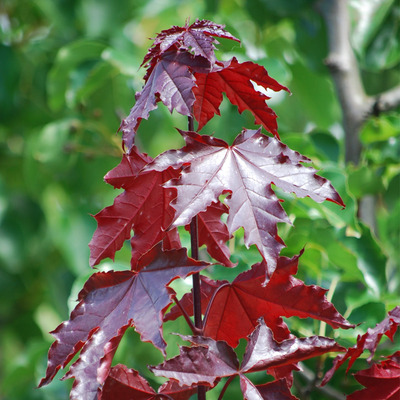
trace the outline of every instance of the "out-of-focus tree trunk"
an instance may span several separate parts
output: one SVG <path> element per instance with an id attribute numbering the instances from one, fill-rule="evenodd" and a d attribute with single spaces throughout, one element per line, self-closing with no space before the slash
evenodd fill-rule
<path id="1" fill-rule="evenodd" d="M 319 8 L 325 20 L 327 29 L 329 52 L 326 63 L 331 73 L 341 107 L 343 119 L 343 128 L 345 135 L 345 160 L 356 165 L 359 164 L 362 147 L 360 137 L 360 130 L 364 122 L 370 115 L 393 109 L 400 104 L 400 86 L 374 96 L 367 96 L 365 92 L 356 58 L 350 42 L 350 23 L 347 0 L 320 0 Z M 376 196 L 367 196 L 359 203 L 359 217 L 374 230 L 376 226 L 375 214 Z"/>

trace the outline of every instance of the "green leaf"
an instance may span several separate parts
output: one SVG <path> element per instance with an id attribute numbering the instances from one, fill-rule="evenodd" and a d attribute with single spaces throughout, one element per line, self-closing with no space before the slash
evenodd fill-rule
<path id="1" fill-rule="evenodd" d="M 363 279 L 373 294 L 378 297 L 387 289 L 386 272 L 386 267 L 387 257 L 383 252 L 381 247 L 377 242 L 371 231 L 367 226 L 360 224 L 361 232 L 361 237 L 358 238 L 346 236 L 344 229 L 339 236 L 340 240 L 346 247 L 352 251 L 357 261 L 357 267 L 363 276 Z"/>
<path id="2" fill-rule="evenodd" d="M 368 144 L 377 142 L 386 141 L 392 137 L 399 136 L 400 134 L 400 115 L 397 113 L 392 113 L 387 115 L 383 115 L 375 118 L 370 118 L 364 125 L 361 131 L 361 139 L 363 143 Z"/>
<path id="3" fill-rule="evenodd" d="M 129 52 L 113 48 L 108 48 L 103 51 L 101 55 L 102 59 L 106 61 L 117 69 L 119 70 L 119 72 L 125 75 L 133 77 L 139 77 L 137 62 L 137 58 L 138 56 Z"/>
<path id="4" fill-rule="evenodd" d="M 305 247 L 305 251 L 301 259 L 302 264 L 307 266 L 307 274 L 312 274 L 315 278 L 319 278 L 322 270 L 327 270 L 333 267 L 341 271 L 341 280 L 349 282 L 359 282 L 364 280 L 362 273 L 357 267 L 357 255 L 342 242 L 339 240 L 337 231 L 324 219 L 295 218 L 294 225 L 287 237 L 284 237 L 287 248 L 283 250 L 281 254 L 295 254 Z"/>
<path id="5" fill-rule="evenodd" d="M 390 140 L 377 142 L 369 146 L 365 151 L 365 158 L 375 164 L 380 165 L 387 166 L 390 164 L 398 165 L 400 157 L 400 136 L 388 138 Z"/>
<path id="6" fill-rule="evenodd" d="M 316 74 L 300 62 L 291 65 L 292 72 L 294 79 L 288 84 L 293 95 L 301 103 L 303 116 L 308 119 L 308 123 L 312 123 L 323 129 L 329 130 L 333 124 L 337 123 L 340 113 L 336 96 L 331 83 L 327 76 Z"/>
<path id="7" fill-rule="evenodd" d="M 380 31 L 367 50 L 363 65 L 368 69 L 373 70 L 389 69 L 397 65 L 400 61 L 400 7 L 397 3 L 391 10 L 384 22 Z"/>
<path id="8" fill-rule="evenodd" d="M 358 1 L 353 1 L 349 2 L 350 9 L 354 25 L 351 38 L 352 43 L 355 50 L 362 55 L 365 53 L 366 49 L 378 32 L 390 9 L 394 3 L 394 0 L 363 0 L 362 2 Z"/>
<path id="9" fill-rule="evenodd" d="M 350 191 L 354 194 L 355 197 L 359 199 L 365 195 L 370 194 L 377 194 L 385 190 L 382 181 L 379 176 L 379 173 L 376 168 L 363 165 L 359 167 L 355 167 L 350 165 L 348 168 L 349 169 L 348 176 L 348 182 Z"/>
<path id="10" fill-rule="evenodd" d="M 246 8 L 251 16 L 261 27 L 269 21 L 275 22 L 278 19 L 296 17 L 305 7 L 310 6 L 313 2 L 313 0 L 281 0 L 277 2 L 273 0 L 246 0 Z"/>
<path id="11" fill-rule="evenodd" d="M 68 103 L 76 103 L 83 100 L 87 98 L 98 89 L 102 87 L 107 80 L 111 78 L 119 72 L 113 67 L 113 66 L 106 62 L 101 62 L 96 64 L 87 77 L 84 83 L 76 92 L 72 93 L 73 97 Z"/>
<path id="12" fill-rule="evenodd" d="M 400 203 L 400 173 L 396 175 L 390 180 L 385 196 L 385 201 L 389 209 L 389 210 L 393 210 L 396 206 L 396 205 Z"/>
<path id="13" fill-rule="evenodd" d="M 323 153 L 327 158 L 327 159 L 336 163 L 339 161 L 340 151 L 340 147 L 338 142 L 335 137 L 328 133 L 316 131 L 317 132 L 312 132 L 310 136 L 311 140 L 315 147 L 318 153 Z"/>
<path id="14" fill-rule="evenodd" d="M 49 99 L 49 105 L 53 111 L 57 111 L 61 109 L 65 103 L 68 89 L 70 88 L 71 79 L 71 75 L 79 65 L 89 60 L 98 60 L 101 56 L 102 51 L 105 49 L 105 44 L 87 39 L 81 39 L 61 48 L 58 53 L 55 63 L 49 74 L 47 84 Z"/>

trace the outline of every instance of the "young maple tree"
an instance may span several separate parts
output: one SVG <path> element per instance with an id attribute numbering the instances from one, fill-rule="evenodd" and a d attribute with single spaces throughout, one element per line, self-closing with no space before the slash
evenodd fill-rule
<path id="1" fill-rule="evenodd" d="M 265 104 L 269 97 L 255 89 L 256 85 L 275 91 L 289 90 L 269 76 L 265 68 L 252 62 L 220 61 L 215 56 L 216 37 L 239 41 L 221 26 L 206 20 L 198 21 L 191 25 L 175 26 L 158 34 L 142 63 L 147 69 L 142 91 L 136 94 L 136 103 L 120 126 L 125 150 L 121 163 L 105 176 L 106 183 L 125 191 L 115 198 L 114 204 L 95 215 L 98 225 L 90 244 L 90 265 L 94 267 L 107 257 L 113 259 L 126 240 L 130 240 L 132 253 L 130 270 L 93 273 L 77 297 L 79 301 L 69 319 L 51 333 L 56 339 L 49 351 L 47 373 L 38 386 L 46 385 L 80 352 L 64 378 L 74 378 L 70 399 L 189 399 L 195 392 L 200 400 L 225 377 L 225 384 L 220 394 L 221 399 L 229 383 L 237 376 L 245 399 L 295 399 L 290 390 L 299 361 L 331 352 L 346 351 L 331 338 L 318 336 L 298 338 L 291 333 L 282 317 L 313 318 L 327 323 L 333 328 L 353 328 L 325 297 L 326 290 L 314 285 L 309 286 L 295 277 L 300 255 L 290 258 L 279 256 L 285 242 L 278 235 L 277 222 L 290 222 L 271 184 L 285 191 L 320 202 L 327 200 L 344 207 L 342 200 L 330 183 L 307 164 L 310 160 L 282 143 L 277 133 L 276 113 Z M 113 357 L 126 330 L 131 326 L 139 333 L 142 341 L 151 342 L 165 357 L 167 344 L 163 335 L 163 323 L 181 316 L 185 318 L 194 335 L 180 337 L 192 345 L 181 348 L 178 356 L 150 369 L 154 374 L 169 379 L 156 392 L 138 372 L 123 365 L 112 366 Z M 178 130 L 187 144 L 182 149 L 165 151 L 154 160 L 136 147 L 135 140 L 142 118 L 147 119 L 160 101 L 170 109 L 188 117 L 188 131 Z M 223 92 L 240 113 L 246 110 L 253 114 L 258 130 L 243 129 L 232 143 L 198 133 L 215 114 L 219 115 Z M 261 261 L 240 274 L 232 282 L 216 280 L 199 273 L 216 264 L 228 268 L 234 268 L 227 243 L 239 228 L 244 228 L 244 245 L 257 247 Z M 193 275 L 193 290 L 178 300 L 170 282 Z M 246 374 L 264 370 L 276 379 L 272 382 L 256 386 Z M 326 381 L 347 357 L 358 357 L 366 347 L 362 343 L 354 352 L 349 351 L 335 361 Z M 191 232 L 191 258 L 181 244 L 179 229 L 181 225 Z M 374 349 L 383 333 L 393 338 L 393 327 L 400 323 L 397 308 L 390 326 L 382 327 Z M 240 364 L 234 349 L 241 339 L 247 339 L 247 347 Z M 199 260 L 199 248 L 206 245 L 210 260 Z M 397 354 L 376 370 L 393 367 Z"/>

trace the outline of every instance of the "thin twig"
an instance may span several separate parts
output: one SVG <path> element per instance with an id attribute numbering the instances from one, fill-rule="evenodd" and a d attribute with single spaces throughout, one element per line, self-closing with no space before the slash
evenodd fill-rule
<path id="1" fill-rule="evenodd" d="M 215 290 L 211 299 L 208 303 L 208 304 L 204 317 L 203 322 L 203 326 L 206 326 L 209 313 L 210 308 L 213 303 L 217 293 L 223 288 L 229 285 L 229 283 L 226 283 L 222 285 Z"/>
<path id="2" fill-rule="evenodd" d="M 227 388 L 231 382 L 235 377 L 235 375 L 231 376 L 230 376 L 227 381 L 226 381 L 224 386 L 219 395 L 218 400 L 222 400 L 224 394 Z"/>
<path id="3" fill-rule="evenodd" d="M 176 296 L 177 295 L 173 295 L 172 298 L 173 300 L 180 310 L 183 316 L 188 324 L 194 335 L 198 335 L 201 334 L 201 331 L 195 327 L 195 326 L 190 318 L 184 309 L 181 305 Z"/>

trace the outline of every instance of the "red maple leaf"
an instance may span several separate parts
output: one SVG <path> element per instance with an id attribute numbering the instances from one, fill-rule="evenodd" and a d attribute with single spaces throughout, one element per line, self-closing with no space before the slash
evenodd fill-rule
<path id="1" fill-rule="evenodd" d="M 156 37 L 152 46 L 144 58 L 142 65 L 147 64 L 154 65 L 154 59 L 156 59 L 173 46 L 179 49 L 187 49 L 191 51 L 196 55 L 208 59 L 211 64 L 215 63 L 214 44 L 218 43 L 215 37 L 225 38 L 240 42 L 240 40 L 236 38 L 228 32 L 224 30 L 224 25 L 219 25 L 207 20 L 195 20 L 197 21 L 189 26 L 187 22 L 184 27 L 174 26 L 169 29 L 161 31 Z"/>
<path id="2" fill-rule="evenodd" d="M 181 114 L 191 117 L 191 111 L 195 99 L 192 89 L 195 84 L 195 80 L 192 71 L 202 72 L 206 72 L 210 67 L 208 60 L 200 56 L 192 56 L 189 52 L 172 50 L 163 54 L 160 57 L 148 77 L 146 75 L 146 82 L 141 92 L 136 94 L 136 102 L 129 115 L 121 123 L 120 129 L 123 133 L 123 140 L 129 151 L 132 148 L 136 132 L 142 119 L 148 119 L 149 112 L 157 108 L 157 102 L 161 100 L 165 104 L 171 113 L 174 109 Z"/>
<path id="3" fill-rule="evenodd" d="M 249 337 L 249 341 L 240 368 L 236 353 L 225 341 L 216 341 L 210 338 L 201 336 L 182 336 L 183 339 L 191 342 L 193 347 L 181 347 L 179 355 L 157 366 L 148 368 L 156 375 L 178 380 L 181 384 L 189 386 L 201 384 L 213 387 L 221 378 L 234 376 L 259 371 L 264 371 L 270 368 L 288 365 L 332 351 L 341 351 L 345 350 L 333 340 L 328 338 L 316 336 L 304 338 L 292 338 L 280 342 L 276 342 L 271 331 L 265 324 L 261 317 L 259 324 Z M 285 379 L 283 384 L 287 386 Z"/>
<path id="4" fill-rule="evenodd" d="M 192 132 L 180 131 L 187 144 L 180 150 L 166 151 L 143 169 L 163 171 L 168 165 L 177 168 L 185 166 L 180 178 L 169 182 L 163 186 L 177 189 L 177 198 L 173 205 L 176 211 L 172 226 L 187 225 L 195 215 L 205 210 L 211 203 L 216 202 L 221 194 L 230 193 L 225 201 L 229 209 L 227 224 L 228 230 L 231 235 L 242 226 L 245 232 L 244 239 L 246 246 L 256 245 L 267 264 L 267 279 L 271 276 L 276 267 L 276 261 L 280 251 L 285 246 L 277 233 L 277 222 L 290 222 L 271 186 L 273 184 L 287 192 L 293 192 L 299 197 L 309 197 L 318 202 L 329 200 L 343 205 L 341 198 L 327 180 L 317 175 L 315 169 L 302 165 L 309 159 L 292 150 L 276 139 L 261 134 L 259 130 L 245 130 L 240 133 L 231 147 L 222 140 Z"/>
<path id="5" fill-rule="evenodd" d="M 147 164 L 153 160 L 146 154 L 140 152 L 134 145 L 129 154 L 123 154 L 122 159 L 119 165 L 111 170 L 105 175 L 104 180 L 115 188 L 121 188 L 126 189 L 133 184 L 135 179 L 139 173 L 142 168 Z"/>
<path id="6" fill-rule="evenodd" d="M 292 395 L 284 379 L 277 380 L 263 385 L 254 385 L 245 375 L 240 375 L 240 386 L 243 394 L 244 400 L 299 400 L 294 396 Z"/>
<path id="7" fill-rule="evenodd" d="M 71 393 L 72 398 L 93 399 L 107 377 L 115 350 L 125 330 L 132 325 L 141 336 L 141 340 L 151 342 L 165 354 L 166 344 L 162 336 L 162 322 L 163 314 L 172 301 L 175 292 L 166 285 L 178 277 L 184 278 L 207 267 L 208 263 L 193 260 L 187 257 L 185 249 L 163 252 L 158 244 L 139 261 L 140 272 L 124 271 L 116 272 L 112 271 L 96 273 L 89 278 L 79 295 L 79 303 L 71 313 L 70 320 L 62 323 L 52 333 L 56 339 L 49 351 L 46 377 L 41 380 L 39 387 L 47 384 L 52 380 L 59 369 L 65 367 L 80 349 L 80 357 L 71 367 L 65 378 L 76 377 Z"/>
<path id="8" fill-rule="evenodd" d="M 136 270 L 136 265 L 139 258 L 167 235 L 172 244 L 163 247 L 167 250 L 181 247 L 177 231 L 173 230 L 167 234 L 162 227 L 170 225 L 174 216 L 174 210 L 169 204 L 176 195 L 174 190 L 162 188 L 162 184 L 172 178 L 180 176 L 178 171 L 171 168 L 162 172 L 153 171 L 141 173 L 134 177 L 127 179 L 126 190 L 116 198 L 112 206 L 107 207 L 95 215 L 98 226 L 89 245 L 91 252 L 89 265 L 94 266 L 107 257 L 114 259 L 115 252 L 119 250 L 127 239 L 131 238 L 133 229 L 135 233 L 131 241 L 132 249 L 131 267 Z M 122 162 L 125 166 L 130 160 L 126 157 Z M 106 174 L 106 179 L 110 180 L 110 175 Z M 115 183 L 115 178 L 111 181 Z"/>
<path id="9" fill-rule="evenodd" d="M 200 277 L 201 281 L 201 306 L 202 314 L 205 315 L 207 308 L 211 301 L 216 290 L 221 286 L 220 281 L 214 281 L 210 279 L 203 275 Z M 189 316 L 193 316 L 193 289 L 191 292 L 184 295 L 180 301 L 179 299 L 180 306 Z M 170 321 L 174 320 L 179 317 L 182 316 L 182 312 L 178 306 L 175 306 L 165 315 L 164 320 L 166 321 Z"/>
<path id="10" fill-rule="evenodd" d="M 225 92 L 228 98 L 232 104 L 238 106 L 239 114 L 248 109 L 254 115 L 256 124 L 263 125 L 266 130 L 272 133 L 279 138 L 277 130 L 276 115 L 273 110 L 266 105 L 266 102 L 269 98 L 254 88 L 253 82 L 261 86 L 265 89 L 271 89 L 275 91 L 285 90 L 290 91 L 269 76 L 265 68 L 252 62 L 239 63 L 235 57 L 231 61 L 219 64 L 212 72 L 195 74 L 196 86 L 192 89 L 196 99 L 194 106 L 194 115 L 199 124 L 198 130 L 201 130 L 208 121 L 216 114 L 220 115 L 219 108 L 223 98 L 221 93 Z"/>
<path id="11" fill-rule="evenodd" d="M 198 226 L 199 246 L 206 245 L 207 247 L 208 254 L 224 266 L 233 267 L 234 265 L 230 260 L 230 251 L 226 244 L 226 243 L 231 237 L 225 224 L 221 220 L 221 214 L 228 213 L 228 209 L 223 203 L 217 202 L 219 203 L 212 203 L 205 211 L 198 214 Z M 190 226 L 186 225 L 186 230 L 190 230 Z"/>
<path id="12" fill-rule="evenodd" d="M 216 340 L 223 340 L 233 347 L 237 346 L 240 339 L 244 338 L 252 332 L 256 326 L 260 317 L 264 317 L 266 323 L 272 330 L 276 339 L 281 340 L 287 339 L 290 335 L 289 329 L 280 317 L 289 317 L 296 316 L 302 318 L 309 317 L 323 321 L 335 328 L 351 328 L 355 327 L 349 323 L 340 315 L 332 304 L 325 297 L 326 290 L 314 285 L 308 286 L 301 281 L 293 277 L 297 272 L 299 256 L 295 256 L 291 259 L 279 256 L 277 269 L 266 286 L 263 286 L 265 271 L 265 266 L 261 263 L 256 264 L 248 271 L 242 273 L 231 283 L 224 281 L 213 281 L 202 276 L 202 295 L 205 296 L 204 303 L 209 305 L 204 322 L 204 334 Z M 190 316 L 193 312 L 190 307 L 189 294 L 186 294 L 180 302 L 181 305 Z M 165 317 L 166 320 L 173 319 L 179 316 L 178 309 L 174 307 Z"/>
<path id="13" fill-rule="evenodd" d="M 374 364 L 368 369 L 359 371 L 354 374 L 357 381 L 367 388 L 355 392 L 347 396 L 347 400 L 395 400 L 400 398 L 400 351 L 398 351 L 384 361 L 378 364 Z"/>
<path id="14" fill-rule="evenodd" d="M 266 100 L 270 98 L 254 88 L 254 83 L 265 89 L 271 89 L 275 91 L 289 90 L 270 77 L 264 67 L 251 62 L 239 63 L 236 58 L 226 62 L 217 61 L 214 52 L 217 37 L 227 38 L 236 41 L 240 41 L 222 28 L 224 27 L 205 20 L 197 21 L 193 24 L 182 27 L 175 26 L 158 34 L 144 59 L 142 65 L 147 65 L 147 71 L 144 78 L 145 84 L 141 92 L 136 94 L 136 103 L 130 112 L 129 116 L 122 121 L 120 128 L 123 133 L 123 140 L 129 152 L 132 147 L 137 130 L 142 119 L 147 119 L 150 111 L 154 110 L 160 100 L 167 106 L 170 112 L 174 109 L 178 112 L 189 117 L 194 116 L 199 123 L 198 131 L 216 114 L 219 114 L 219 107 L 222 101 L 222 92 L 226 94 L 231 103 L 237 106 L 240 113 L 248 109 L 255 117 L 255 122 L 264 126 L 264 128 L 278 137 L 276 115 L 266 104 Z"/>
<path id="15" fill-rule="evenodd" d="M 332 368 L 327 372 L 321 384 L 324 385 L 331 379 L 335 371 L 348 359 L 350 359 L 346 372 L 347 373 L 355 361 L 365 350 L 369 350 L 370 354 L 367 360 L 370 362 L 383 335 L 385 335 L 392 340 L 395 333 L 400 323 L 400 306 L 397 306 L 388 313 L 388 317 L 378 324 L 373 329 L 369 328 L 365 334 L 361 336 L 358 336 L 356 345 L 348 349 L 346 353 L 335 358 Z"/>
<path id="16" fill-rule="evenodd" d="M 187 400 L 196 392 L 196 388 L 181 387 L 174 381 L 168 381 L 161 386 L 156 393 L 146 380 L 140 376 L 138 372 L 128 368 L 124 365 L 119 364 L 114 367 L 112 367 L 102 390 L 101 400 L 112 400 L 116 399 L 121 400 L 129 400 L 133 399 L 138 400 L 161 400 L 166 398 L 167 395 L 169 399 L 179 400 Z"/>

